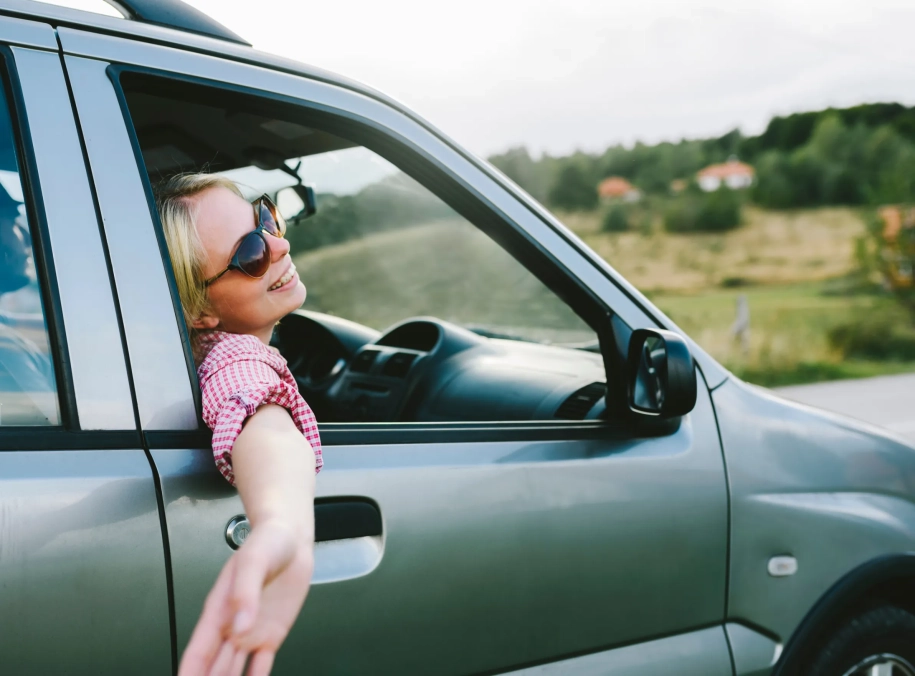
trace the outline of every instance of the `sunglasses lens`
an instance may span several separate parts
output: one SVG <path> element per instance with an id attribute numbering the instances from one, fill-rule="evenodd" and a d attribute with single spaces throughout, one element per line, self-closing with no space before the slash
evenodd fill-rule
<path id="1" fill-rule="evenodd" d="M 258 209 L 259 222 L 267 232 L 276 237 L 283 237 L 286 231 L 286 223 L 274 204 L 268 198 L 264 197 L 258 201 L 259 208 Z"/>
<path id="2" fill-rule="evenodd" d="M 239 268 L 247 275 L 255 278 L 259 278 L 265 275 L 270 265 L 270 256 L 266 242 L 259 234 L 251 233 L 242 240 L 237 251 L 237 257 Z"/>

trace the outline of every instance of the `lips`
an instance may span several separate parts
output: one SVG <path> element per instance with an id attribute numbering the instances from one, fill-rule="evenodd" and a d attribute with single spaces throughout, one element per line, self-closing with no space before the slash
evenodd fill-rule
<path id="1" fill-rule="evenodd" d="M 290 264 L 286 271 L 279 280 L 270 287 L 269 287 L 268 291 L 273 291 L 280 288 L 291 280 L 296 273 L 296 268 L 294 263 L 290 262 Z"/>

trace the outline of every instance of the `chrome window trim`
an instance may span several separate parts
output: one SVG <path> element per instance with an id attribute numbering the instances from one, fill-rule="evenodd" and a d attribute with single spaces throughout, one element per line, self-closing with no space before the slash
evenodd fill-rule
<path id="1" fill-rule="evenodd" d="M 50 25 L 12 17 L 0 16 L 0 43 L 44 49 L 58 52 L 59 47 L 54 29 Z"/>
<path id="2" fill-rule="evenodd" d="M 111 292 L 111 281 L 79 135 L 72 112 L 68 89 L 58 54 L 14 46 L 13 53 L 26 113 L 55 265 L 62 316 L 67 333 L 67 343 L 80 428 L 86 430 L 120 430 L 137 429 L 117 314 Z"/>
<path id="3" fill-rule="evenodd" d="M 95 186 L 121 312 L 141 426 L 145 430 L 195 430 L 198 426 L 198 419 L 175 307 L 172 301 L 155 231 L 150 225 L 151 216 L 146 191 L 116 94 L 106 73 L 107 63 L 68 55 L 65 60 Z"/>

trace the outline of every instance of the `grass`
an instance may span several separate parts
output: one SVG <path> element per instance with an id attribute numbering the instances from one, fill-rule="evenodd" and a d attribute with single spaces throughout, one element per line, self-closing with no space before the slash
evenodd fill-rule
<path id="1" fill-rule="evenodd" d="M 846 359 L 830 347 L 826 336 L 830 329 L 841 324 L 862 321 L 875 314 L 893 316 L 900 324 L 909 321 L 904 311 L 888 295 L 867 293 L 832 294 L 830 282 L 807 282 L 796 284 L 764 286 L 736 289 L 715 289 L 694 295 L 672 294 L 654 294 L 652 300 L 688 334 L 728 368 L 744 379 L 761 385 L 772 386 L 846 378 L 856 378 L 915 370 L 915 362 L 908 362 Z M 745 296 L 751 311 L 749 349 L 746 353 L 730 331 L 736 315 L 737 297 Z"/>
<path id="2" fill-rule="evenodd" d="M 634 232 L 606 233 L 600 229 L 600 215 L 596 212 L 561 214 L 562 220 L 632 283 L 643 291 L 668 291 L 700 293 L 722 285 L 728 280 L 740 280 L 746 284 L 781 284 L 820 281 L 848 274 L 854 267 L 854 244 L 857 237 L 865 234 L 865 226 L 859 215 L 850 208 L 826 208 L 775 212 L 747 206 L 744 210 L 744 224 L 734 231 L 718 234 L 669 234 L 662 231 L 659 223 L 655 223 L 649 236 Z"/>
<path id="3" fill-rule="evenodd" d="M 529 272 L 478 229 L 463 221 L 456 219 L 375 234 L 295 256 L 295 263 L 308 289 L 306 308 L 338 315 L 380 330 L 410 316 L 431 315 L 463 325 L 479 326 L 503 333 L 552 342 L 580 342 L 594 339 L 593 331 Z"/>
<path id="4" fill-rule="evenodd" d="M 832 208 L 787 212 L 769 212 L 747 207 L 743 227 L 725 234 L 671 235 L 654 228 L 649 234 L 601 232 L 599 213 L 562 215 L 566 223 L 635 285 L 646 291 L 653 301 L 706 350 L 736 374 L 749 381 L 768 386 L 915 371 L 915 362 L 848 360 L 831 348 L 827 340 L 828 330 L 843 323 L 865 321 L 876 312 L 907 323 L 909 319 L 889 296 L 835 283 L 854 272 L 854 242 L 865 230 L 860 216 L 851 209 Z M 407 317 L 426 315 L 537 340 L 577 343 L 595 338 L 591 330 L 532 275 L 481 232 L 459 218 L 382 233 L 296 255 L 294 260 L 308 288 L 307 308 L 339 315 L 381 330 Z M 745 295 L 751 313 L 749 350 L 744 350 L 731 334 L 738 296 Z"/>

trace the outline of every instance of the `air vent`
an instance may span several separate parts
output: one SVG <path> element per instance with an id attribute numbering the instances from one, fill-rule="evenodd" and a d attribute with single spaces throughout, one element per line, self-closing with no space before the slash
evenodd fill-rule
<path id="1" fill-rule="evenodd" d="M 385 363 L 382 371 L 384 375 L 392 377 L 403 378 L 407 373 L 418 355 L 409 353 L 396 353 L 389 358 Z"/>
<path id="2" fill-rule="evenodd" d="M 377 350 L 364 350 L 354 358 L 350 366 L 350 370 L 354 372 L 366 373 L 370 371 L 373 364 L 379 353 Z"/>
<path id="3" fill-rule="evenodd" d="M 595 382 L 584 387 L 575 392 L 564 401 L 557 410 L 554 417 L 562 419 L 583 420 L 588 413 L 593 407 L 606 393 L 606 387 L 605 383 L 599 382 Z"/>

